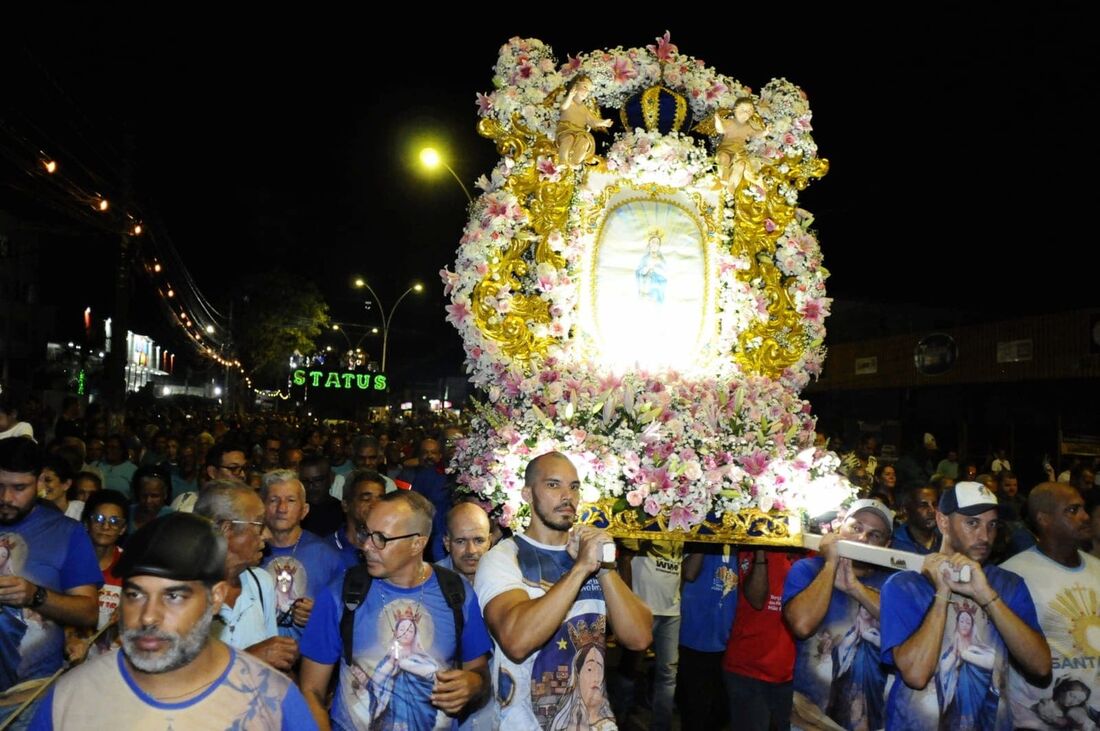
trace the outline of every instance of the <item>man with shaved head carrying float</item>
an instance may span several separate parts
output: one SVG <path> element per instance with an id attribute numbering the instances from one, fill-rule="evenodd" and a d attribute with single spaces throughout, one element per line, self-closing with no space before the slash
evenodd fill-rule
<path id="1" fill-rule="evenodd" d="M 31 724 L 31 729 L 112 729 L 165 728 L 316 729 L 302 695 L 286 676 L 250 655 L 233 649 L 210 635 L 210 625 L 226 594 L 225 568 L 226 540 L 207 519 L 187 513 L 176 513 L 153 520 L 132 537 L 115 571 L 124 581 L 120 609 L 121 648 L 91 660 L 62 677 L 45 698 Z"/>
<path id="2" fill-rule="evenodd" d="M 502 541 L 481 559 L 474 582 L 496 647 L 493 656 L 493 682 L 502 728 L 515 730 L 592 728 L 604 731 L 617 728 L 607 697 L 604 670 L 607 626 L 609 621 L 621 646 L 634 650 L 645 650 L 652 641 L 652 613 L 603 559 L 603 547 L 613 541 L 607 533 L 590 526 L 574 526 L 580 494 L 580 479 L 571 461 L 561 453 L 550 453 L 534 458 L 527 467 L 522 495 L 531 508 L 530 524 L 524 533 Z"/>

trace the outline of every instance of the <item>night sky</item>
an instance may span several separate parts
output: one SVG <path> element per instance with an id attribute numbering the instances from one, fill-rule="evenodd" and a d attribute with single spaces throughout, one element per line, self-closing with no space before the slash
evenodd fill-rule
<path id="1" fill-rule="evenodd" d="M 428 178 L 416 168 L 417 139 L 436 139 L 467 186 L 492 167 L 496 150 L 476 133 L 475 91 L 489 91 L 497 48 L 512 35 L 540 37 L 559 57 L 600 47 L 646 45 L 668 28 L 677 47 L 758 90 L 772 77 L 786 77 L 809 94 L 820 155 L 831 161 L 831 172 L 804 192 L 800 204 L 813 212 L 831 276 L 828 293 L 837 299 L 957 307 L 999 317 L 1097 304 L 1091 221 L 1096 131 L 1090 108 L 1097 92 L 1097 46 L 1082 6 L 1048 3 L 1027 17 L 1011 18 L 985 5 L 950 11 L 892 5 L 852 18 L 802 16 L 791 7 L 767 13 L 693 13 L 692 19 L 642 20 L 642 12 L 604 8 L 627 19 L 577 18 L 527 22 L 475 21 L 462 17 L 381 23 L 359 14 L 296 17 L 257 9 L 254 17 L 232 17 L 213 7 L 159 20 L 105 8 L 49 6 L 50 20 L 7 22 L 0 77 L 5 97 L 0 137 L 13 129 L 48 148 L 66 166 L 66 152 L 102 178 L 106 195 L 120 195 L 126 146 L 132 144 L 133 193 L 148 223 L 173 242 L 205 296 L 223 308 L 241 277 L 257 268 L 285 268 L 321 286 L 338 321 L 378 323 L 349 286 L 355 275 L 367 276 L 387 304 L 415 280 L 429 285 L 425 296 L 407 299 L 394 319 L 390 364 L 422 378 L 461 372 L 458 335 L 444 322 L 438 270 L 451 263 L 465 217 L 465 197 L 447 173 Z M 61 328 L 77 328 L 84 305 L 109 310 L 113 241 L 83 221 L 47 206 L 10 155 L 0 158 L 0 208 L 64 231 L 47 235 L 49 286 L 42 299 L 61 308 Z M 149 281 L 138 276 L 136 328 L 165 336 L 171 329 L 148 301 Z"/>

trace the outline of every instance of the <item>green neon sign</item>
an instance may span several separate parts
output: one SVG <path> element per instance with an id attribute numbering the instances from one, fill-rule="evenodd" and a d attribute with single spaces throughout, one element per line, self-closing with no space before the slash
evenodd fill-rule
<path id="1" fill-rule="evenodd" d="M 292 384 L 298 386 L 308 385 L 330 389 L 351 389 L 384 391 L 388 387 L 385 374 L 354 373 L 344 372 L 330 372 L 300 369 L 292 372 Z"/>

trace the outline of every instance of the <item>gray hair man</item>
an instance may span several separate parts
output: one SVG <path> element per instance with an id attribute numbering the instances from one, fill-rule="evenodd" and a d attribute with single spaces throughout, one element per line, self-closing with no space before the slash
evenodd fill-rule
<path id="1" fill-rule="evenodd" d="M 277 613 L 274 582 L 266 571 L 255 569 L 261 561 L 266 539 L 269 535 L 264 521 L 265 509 L 263 502 L 253 489 L 235 481 L 214 480 L 205 486 L 195 506 L 194 513 L 212 521 L 227 541 L 224 576 L 228 586 L 214 628 L 215 636 L 230 646 L 246 651 L 282 670 L 289 670 L 298 657 L 297 644 L 294 639 L 279 636 L 277 630 Z"/>
<path id="2" fill-rule="evenodd" d="M 309 618 L 317 593 L 342 576 L 344 568 L 339 556 L 325 539 L 303 530 L 302 521 L 310 511 L 303 485 L 294 472 L 287 470 L 274 470 L 263 475 L 260 495 L 265 507 L 265 523 L 270 536 L 262 563 L 275 583 L 278 633 L 282 636 L 298 639 Z"/>

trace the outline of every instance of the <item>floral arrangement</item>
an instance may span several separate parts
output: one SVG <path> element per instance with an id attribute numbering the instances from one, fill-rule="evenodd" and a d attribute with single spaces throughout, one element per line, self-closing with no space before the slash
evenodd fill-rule
<path id="1" fill-rule="evenodd" d="M 810 214 L 800 209 L 775 240 L 775 262 L 800 319 L 805 356 L 775 379 L 743 373 L 731 356 L 762 343 L 739 343 L 738 335 L 769 316 L 764 281 L 744 277 L 752 263 L 733 251 L 734 208 L 726 206 L 715 255 L 718 319 L 713 366 L 703 373 L 612 373 L 597 366 L 575 330 L 579 274 L 594 237 L 577 212 L 598 204 L 593 191 L 581 185 L 575 192 L 567 225 L 547 237 L 546 246 L 566 264 L 558 267 L 528 255 L 517 286 L 502 286 L 480 304 L 491 313 L 483 323 L 491 327 L 514 311 L 517 296 L 537 296 L 550 314 L 549 322 L 528 322 L 533 337 L 551 343 L 543 356 L 530 360 L 514 359 L 480 327 L 474 313 L 475 287 L 492 274 L 502 252 L 530 227 L 529 213 L 507 184 L 511 176 L 536 174 L 539 180 L 555 184 L 564 174 L 553 157 L 528 151 L 514 158 L 506 157 L 477 183 L 482 192 L 471 208 L 453 270 L 442 270 L 449 320 L 462 335 L 471 382 L 486 394 L 467 438 L 459 442 L 453 464 L 460 487 L 499 509 L 500 521 L 512 525 L 524 519 L 520 494 L 524 466 L 530 458 L 555 449 L 569 454 L 582 472 L 585 502 L 613 497 L 620 508 L 667 516 L 670 529 L 689 529 L 710 515 L 752 507 L 768 510 L 828 510 L 851 493 L 836 473 L 836 455 L 813 449 L 814 419 L 798 393 L 823 364 L 826 275 Z M 558 115 L 556 97 L 579 72 L 594 80 L 592 97 L 602 106 L 615 107 L 657 82 L 684 94 L 698 120 L 751 94 L 750 89 L 679 52 L 667 34 L 646 48 L 600 50 L 557 63 L 549 46 L 538 40 L 513 38 L 501 48 L 491 93 L 477 95 L 479 114 L 507 127 L 515 121 L 552 140 Z M 712 187 L 716 166 L 703 141 L 684 133 L 663 134 L 639 129 L 621 131 L 606 154 L 605 173 L 635 187 L 653 184 L 670 188 Z M 753 154 L 774 160 L 816 156 L 805 95 L 786 80 L 773 80 L 753 99 L 766 124 L 766 133 L 750 141 Z M 781 193 L 797 200 L 797 190 Z"/>

